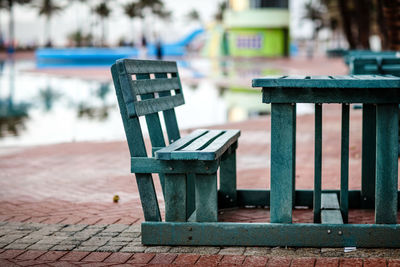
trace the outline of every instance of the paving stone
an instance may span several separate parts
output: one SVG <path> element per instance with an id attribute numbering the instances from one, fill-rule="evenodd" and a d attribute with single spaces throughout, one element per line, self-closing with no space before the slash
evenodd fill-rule
<path id="1" fill-rule="evenodd" d="M 67 238 L 68 237 L 60 236 L 44 236 L 43 239 L 42 239 L 35 244 L 45 244 L 56 245 L 58 244 Z"/>
<path id="2" fill-rule="evenodd" d="M 8 245 L 8 243 L 0 243 L 0 249 L 2 249 Z"/>
<path id="3" fill-rule="evenodd" d="M 130 244 L 129 242 L 114 242 L 112 238 L 110 241 L 106 243 L 106 245 L 113 246 L 126 246 Z"/>
<path id="4" fill-rule="evenodd" d="M 267 267 L 289 267 L 291 262 L 291 258 L 279 257 L 271 257 L 273 258 L 269 258 Z"/>
<path id="5" fill-rule="evenodd" d="M 58 244 L 61 245 L 79 245 L 84 241 L 80 240 L 77 240 L 72 238 L 68 238 L 63 240 Z"/>
<path id="6" fill-rule="evenodd" d="M 207 255 L 217 254 L 220 250 L 220 248 L 218 247 L 213 247 L 201 246 L 197 246 L 199 247 L 194 247 L 193 252 L 194 254 L 198 254 L 202 255 L 209 254 Z"/>
<path id="7" fill-rule="evenodd" d="M 76 246 L 77 245 L 69 244 L 58 244 L 60 245 L 55 245 L 55 246 L 51 248 L 51 250 L 60 251 L 68 251 L 73 250 Z"/>
<path id="8" fill-rule="evenodd" d="M 107 252 L 91 252 L 91 253 L 80 261 L 85 262 L 101 262 L 105 260 L 105 259 L 111 255 L 111 253 Z"/>
<path id="9" fill-rule="evenodd" d="M 133 241 L 133 238 L 129 237 L 124 237 L 118 236 L 116 237 L 115 237 L 111 240 L 114 242 L 129 242 Z"/>
<path id="10" fill-rule="evenodd" d="M 123 231 L 125 232 L 121 232 L 118 236 L 118 237 L 129 238 L 137 238 L 141 236 L 141 233 L 139 232 L 129 232 Z"/>
<path id="11" fill-rule="evenodd" d="M 89 254 L 91 252 L 70 251 L 72 252 L 69 252 L 61 258 L 60 259 L 61 261 L 65 261 L 78 262 Z"/>
<path id="12" fill-rule="evenodd" d="M 150 264 L 159 264 L 157 265 L 166 264 L 170 264 L 174 261 L 177 256 L 177 254 L 161 253 L 160 254 L 156 254 L 153 258 L 149 263 Z"/>
<path id="13" fill-rule="evenodd" d="M 109 257 L 104 260 L 105 263 L 125 263 L 131 258 L 132 254 L 128 253 L 112 253 Z"/>
<path id="14" fill-rule="evenodd" d="M 101 232 L 97 234 L 96 233 L 96 237 L 115 237 L 119 235 L 119 232 Z"/>
<path id="15" fill-rule="evenodd" d="M 28 243 L 32 244 L 37 242 L 41 240 L 42 240 L 43 236 L 34 234 L 29 234 L 31 235 L 28 235 L 18 240 L 19 243 Z"/>
<path id="16" fill-rule="evenodd" d="M 59 259 L 67 253 L 66 251 L 49 251 L 47 252 L 38 258 L 38 260 L 45 261 L 55 261 Z"/>
<path id="17" fill-rule="evenodd" d="M 129 245 L 124 247 L 119 251 L 122 252 L 137 253 L 141 253 L 145 251 L 147 247 L 145 246 L 129 246 Z"/>
<path id="18" fill-rule="evenodd" d="M 190 254 L 179 254 L 175 259 L 173 262 L 173 264 L 183 266 L 191 266 L 195 264 L 196 262 L 200 257 L 200 255 Z"/>
<path id="19" fill-rule="evenodd" d="M 246 257 L 243 263 L 244 266 L 254 266 L 252 267 L 266 266 L 266 265 L 268 261 L 268 257 L 260 256 L 246 256 Z"/>
<path id="20" fill-rule="evenodd" d="M 193 253 L 194 251 L 194 247 L 190 246 L 174 246 L 176 247 L 171 247 L 170 251 L 168 252 L 173 253 Z"/>
<path id="21" fill-rule="evenodd" d="M 400 267 L 400 259 L 388 259 L 388 267 Z"/>
<path id="22" fill-rule="evenodd" d="M 290 266 L 293 267 L 314 267 L 315 262 L 315 258 L 293 258 Z"/>
<path id="23" fill-rule="evenodd" d="M 76 251 L 84 251 L 91 252 L 95 251 L 100 247 L 98 246 L 78 246 L 73 250 Z"/>
<path id="24" fill-rule="evenodd" d="M 120 233 L 122 232 L 129 227 L 128 225 L 118 224 L 111 224 L 107 226 L 103 231 L 104 232 L 116 232 Z"/>
<path id="25" fill-rule="evenodd" d="M 315 267 L 338 267 L 339 265 L 339 259 L 337 258 L 317 258 L 316 260 Z"/>
<path id="26" fill-rule="evenodd" d="M 221 264 L 229 266 L 236 265 L 242 265 L 242 264 L 244 261 L 246 256 L 240 255 L 224 255 L 220 263 Z"/>
<path id="27" fill-rule="evenodd" d="M 209 266 L 214 266 L 218 265 L 218 264 L 221 260 L 223 256 L 221 255 L 202 255 L 198 260 L 196 263 L 196 265 Z"/>
<path id="28" fill-rule="evenodd" d="M 82 230 L 86 228 L 87 226 L 88 225 L 81 224 L 78 224 L 74 225 L 69 225 L 61 229 L 62 232 L 77 232 Z"/>
<path id="29" fill-rule="evenodd" d="M 366 258 L 368 259 L 364 259 L 363 266 L 364 267 L 386 267 L 386 259 L 382 258 Z"/>
<path id="30" fill-rule="evenodd" d="M 126 228 L 123 232 L 124 233 L 140 233 L 141 231 L 141 225 L 139 224 L 134 224 Z"/>
<path id="31" fill-rule="evenodd" d="M 70 232 L 63 232 L 57 231 L 59 232 L 55 232 L 49 236 L 65 237 L 67 238 L 71 236 L 73 234 Z"/>
<path id="32" fill-rule="evenodd" d="M 24 234 L 9 234 L 11 235 L 6 235 L 0 238 L 0 243 L 7 243 L 9 244 L 15 241 L 16 240 L 21 238 L 25 236 Z"/>
<path id="33" fill-rule="evenodd" d="M 363 261 L 362 259 L 348 258 L 343 258 L 339 260 L 340 267 L 362 267 L 363 265 Z"/>
<path id="34" fill-rule="evenodd" d="M 152 247 L 147 247 L 145 251 L 147 253 L 165 253 L 170 251 L 171 247 L 169 246 L 150 246 Z"/>
<path id="35" fill-rule="evenodd" d="M 39 257 L 45 253 L 46 253 L 46 251 L 30 250 L 28 250 L 16 257 L 16 259 L 21 260 L 33 260 Z"/>
<path id="36" fill-rule="evenodd" d="M 0 266 L 13 267 L 18 267 L 20 266 L 16 264 L 11 261 L 2 259 L 0 259 Z"/>
<path id="37" fill-rule="evenodd" d="M 111 238 L 112 237 L 93 237 L 88 240 L 83 242 L 81 245 L 84 246 L 101 246 L 106 244 Z"/>
<path id="38" fill-rule="evenodd" d="M 20 243 L 14 243 L 16 242 L 12 243 L 5 247 L 5 249 L 14 249 L 23 250 L 30 246 L 32 244 Z"/>
<path id="39" fill-rule="evenodd" d="M 34 244 L 28 247 L 27 249 L 32 250 L 44 250 L 44 251 L 48 250 L 54 246 L 53 244 L 36 244 L 38 243 Z"/>
<path id="40" fill-rule="evenodd" d="M 126 262 L 129 264 L 146 264 L 148 263 L 154 258 L 155 254 L 153 253 L 136 253 Z"/>
<path id="41" fill-rule="evenodd" d="M 225 247 L 227 248 L 222 248 L 218 253 L 218 254 L 223 255 L 243 255 L 244 251 L 245 251 L 245 247 Z"/>
<path id="42" fill-rule="evenodd" d="M 244 250 L 244 255 L 253 256 L 262 256 L 266 255 L 270 253 L 270 248 L 268 247 L 246 247 L 245 252 Z"/>
<path id="43" fill-rule="evenodd" d="M 120 251 L 123 246 L 119 245 L 105 245 L 100 247 L 95 251 L 106 252 L 116 252 Z"/>
<path id="44" fill-rule="evenodd" d="M 25 252 L 22 250 L 7 250 L 5 251 L 4 252 L 0 254 L 0 259 L 11 259 L 15 258 L 21 254 Z"/>

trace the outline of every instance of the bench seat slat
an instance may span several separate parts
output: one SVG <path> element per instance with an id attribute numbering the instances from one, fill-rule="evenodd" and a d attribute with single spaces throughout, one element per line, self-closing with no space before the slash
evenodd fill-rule
<path id="1" fill-rule="evenodd" d="M 321 209 L 326 210 L 340 209 L 340 208 L 337 196 L 335 193 L 323 193 L 321 197 Z"/>
<path id="2" fill-rule="evenodd" d="M 321 213 L 321 223 L 324 224 L 343 224 L 343 219 L 340 210 L 322 210 Z"/>
<path id="3" fill-rule="evenodd" d="M 146 80 L 133 80 L 131 81 L 132 87 L 137 92 L 134 92 L 138 95 L 150 93 L 168 91 L 172 90 L 181 89 L 180 83 L 178 79 L 179 78 L 173 77 L 169 79 L 167 78 L 162 78 Z"/>
<path id="4" fill-rule="evenodd" d="M 137 102 L 135 102 L 135 108 L 137 117 L 138 116 L 146 115 L 159 112 L 160 111 L 168 110 L 180 105 L 184 104 L 184 100 L 183 95 L 180 94 L 172 96 L 168 96 L 157 98 L 148 99 Z"/>
<path id="5" fill-rule="evenodd" d="M 205 131 L 200 134 L 196 134 L 195 137 L 188 136 L 187 140 L 182 140 L 183 138 L 177 141 L 170 146 L 161 149 L 155 152 L 155 156 L 157 159 L 170 160 L 213 160 L 217 159 L 232 145 L 236 142 L 240 134 L 240 130 L 227 130 L 223 131 L 219 130 L 211 130 L 209 131 Z"/>

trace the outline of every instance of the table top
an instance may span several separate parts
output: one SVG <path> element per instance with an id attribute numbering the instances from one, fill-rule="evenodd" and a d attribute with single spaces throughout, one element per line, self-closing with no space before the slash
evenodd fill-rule
<path id="1" fill-rule="evenodd" d="M 253 79 L 252 84 L 253 87 L 273 88 L 279 87 L 280 88 L 400 88 L 400 78 L 392 75 L 348 75 L 326 76 L 309 76 L 292 75 L 288 76 L 271 76 Z"/>

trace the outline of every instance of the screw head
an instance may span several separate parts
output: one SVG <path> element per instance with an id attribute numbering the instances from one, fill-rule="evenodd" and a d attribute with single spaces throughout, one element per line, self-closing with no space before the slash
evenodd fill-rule
<path id="1" fill-rule="evenodd" d="M 338 235 L 342 235 L 344 233 L 342 231 L 338 231 Z"/>
<path id="2" fill-rule="evenodd" d="M 170 170 L 172 171 L 173 169 L 174 168 L 170 166 L 169 169 Z"/>
<path id="3" fill-rule="evenodd" d="M 331 232 L 331 230 L 327 230 L 327 233 L 330 234 Z"/>

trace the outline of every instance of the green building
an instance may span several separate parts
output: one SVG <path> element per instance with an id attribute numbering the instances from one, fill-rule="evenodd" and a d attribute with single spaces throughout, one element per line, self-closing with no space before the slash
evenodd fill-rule
<path id="1" fill-rule="evenodd" d="M 289 17 L 288 0 L 229 0 L 228 8 L 225 12 L 223 22 L 225 30 L 224 41 L 226 49 L 225 53 L 230 56 L 257 57 L 274 57 L 287 56 L 289 53 Z"/>

